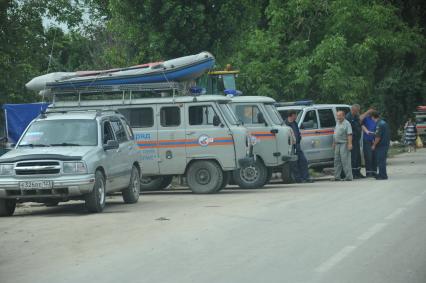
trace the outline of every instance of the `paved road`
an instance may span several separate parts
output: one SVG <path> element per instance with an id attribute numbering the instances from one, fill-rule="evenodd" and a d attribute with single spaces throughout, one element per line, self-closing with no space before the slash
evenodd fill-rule
<path id="1" fill-rule="evenodd" d="M 110 198 L 105 213 L 96 215 L 87 215 L 81 203 L 67 203 L 55 208 L 27 206 L 19 208 L 15 217 L 0 219 L 0 283 L 37 282 L 162 282 L 325 282 L 330 283 L 389 282 L 426 283 L 426 149 L 415 154 L 404 154 L 390 160 L 390 181 L 363 180 L 352 182 L 321 182 L 299 185 L 271 185 L 263 189 L 246 191 L 231 189 L 215 195 L 194 195 L 184 191 L 145 194 L 137 205 L 124 205 L 119 197 Z"/>

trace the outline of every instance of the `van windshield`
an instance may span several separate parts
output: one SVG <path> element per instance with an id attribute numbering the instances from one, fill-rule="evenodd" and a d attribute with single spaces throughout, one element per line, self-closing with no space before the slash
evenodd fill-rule
<path id="1" fill-rule="evenodd" d="M 284 121 L 278 112 L 275 106 L 271 104 L 265 104 L 265 109 L 266 107 L 267 112 L 274 124 L 278 125 L 282 125 Z"/>
<path id="2" fill-rule="evenodd" d="M 224 103 L 220 103 L 219 106 L 228 122 L 233 125 L 238 125 L 239 123 L 238 119 L 237 118 L 232 110 L 229 105 L 230 104 Z"/>
<path id="3" fill-rule="evenodd" d="M 76 120 L 72 119 L 66 119 L 62 120 L 42 120 L 34 122 L 26 132 L 23 137 L 18 146 L 23 147 L 28 146 L 32 147 L 61 146 L 94 146 L 98 144 L 97 136 L 97 123 L 95 120 L 81 119 Z"/>

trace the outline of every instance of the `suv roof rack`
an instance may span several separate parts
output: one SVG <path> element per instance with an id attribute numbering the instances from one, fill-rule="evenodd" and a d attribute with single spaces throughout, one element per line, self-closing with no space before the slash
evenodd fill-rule
<path id="1" fill-rule="evenodd" d="M 313 100 L 298 100 L 300 101 L 288 102 L 280 102 L 276 103 L 277 108 L 278 107 L 283 106 L 309 106 L 314 104 Z"/>

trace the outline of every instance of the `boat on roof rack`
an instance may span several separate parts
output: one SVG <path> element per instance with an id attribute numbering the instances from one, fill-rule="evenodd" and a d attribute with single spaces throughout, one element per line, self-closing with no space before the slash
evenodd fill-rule
<path id="1" fill-rule="evenodd" d="M 202 52 L 198 54 L 181 57 L 162 62 L 152 63 L 117 69 L 93 71 L 67 72 L 61 72 L 51 73 L 34 78 L 25 85 L 29 90 L 42 91 L 47 89 L 58 90 L 73 90 L 81 88 L 86 88 L 117 85 L 157 83 L 173 81 L 180 82 L 194 80 L 212 68 L 215 62 L 214 56 L 208 52 Z"/>

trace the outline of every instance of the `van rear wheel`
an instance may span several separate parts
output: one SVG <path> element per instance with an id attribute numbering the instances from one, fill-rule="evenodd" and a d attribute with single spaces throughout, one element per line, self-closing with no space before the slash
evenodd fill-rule
<path id="1" fill-rule="evenodd" d="M 16 206 L 16 200 L 12 199 L 0 199 L 0 217 L 5 216 L 12 216 L 15 210 Z"/>
<path id="2" fill-rule="evenodd" d="M 218 191 L 222 188 L 223 184 L 224 174 L 220 166 L 216 163 L 212 161 L 207 161 L 203 160 L 193 162 L 188 169 L 186 174 L 187 180 L 188 185 L 192 192 L 199 194 L 206 194 L 213 193 Z"/>
<path id="3" fill-rule="evenodd" d="M 247 166 L 241 167 L 240 169 L 233 171 L 233 177 L 235 181 L 238 186 L 244 189 L 254 189 L 263 187 L 266 184 L 268 175 L 267 169 L 263 162 L 257 159 L 255 163 Z"/>

